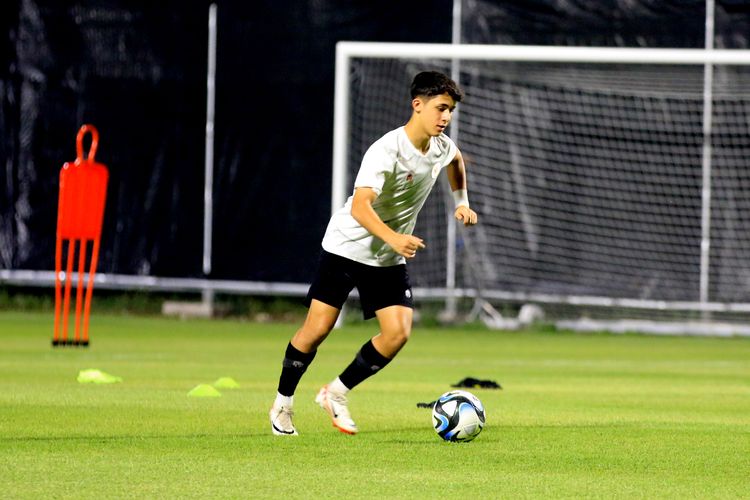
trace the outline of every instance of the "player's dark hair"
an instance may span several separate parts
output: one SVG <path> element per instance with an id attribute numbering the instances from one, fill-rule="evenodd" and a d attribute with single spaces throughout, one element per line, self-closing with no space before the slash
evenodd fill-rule
<path id="1" fill-rule="evenodd" d="M 464 93 L 453 80 L 444 74 L 436 71 L 425 71 L 417 74 L 414 78 L 411 85 L 411 95 L 412 99 L 418 96 L 432 97 L 447 93 L 452 97 L 454 101 L 459 102 L 463 99 Z"/>

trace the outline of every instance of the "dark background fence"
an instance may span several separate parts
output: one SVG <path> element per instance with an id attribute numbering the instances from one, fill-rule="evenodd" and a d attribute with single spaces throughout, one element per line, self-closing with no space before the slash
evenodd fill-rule
<path id="1" fill-rule="evenodd" d="M 20 0 L 3 2 L 0 15 L 0 269 L 53 269 L 58 177 L 62 163 L 75 158 L 75 135 L 81 123 L 94 123 L 102 134 L 97 159 L 110 167 L 109 197 L 106 209 L 99 270 L 108 273 L 189 277 L 201 277 L 208 1 L 80 1 Z M 336 0 L 246 1 L 218 1 L 218 41 L 212 278 L 301 282 L 309 280 L 330 210 L 334 60 L 335 44 L 338 40 L 451 42 L 452 0 L 385 1 L 375 2 Z M 705 0 L 624 1 L 578 0 L 497 1 L 463 0 L 462 42 L 603 46 L 704 47 Z M 716 48 L 747 48 L 750 29 L 750 1 L 722 0 L 716 6 Z"/>

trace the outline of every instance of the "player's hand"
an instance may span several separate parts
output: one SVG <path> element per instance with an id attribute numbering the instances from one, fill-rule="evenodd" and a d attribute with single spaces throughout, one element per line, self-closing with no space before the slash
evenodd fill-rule
<path id="1" fill-rule="evenodd" d="M 417 250 L 426 248 L 422 239 L 412 235 L 396 233 L 396 235 L 387 243 L 400 255 L 408 259 L 415 258 Z"/>
<path id="2" fill-rule="evenodd" d="M 469 226 L 477 224 L 478 218 L 477 213 L 467 207 L 462 205 L 456 208 L 454 215 L 457 220 L 463 222 L 464 226 Z"/>

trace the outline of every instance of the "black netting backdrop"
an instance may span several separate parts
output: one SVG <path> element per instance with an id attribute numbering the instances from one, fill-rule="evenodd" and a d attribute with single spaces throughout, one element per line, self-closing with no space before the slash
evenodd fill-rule
<path id="1" fill-rule="evenodd" d="M 199 277 L 202 272 L 204 148 L 205 137 L 208 0 L 152 2 L 17 0 L 0 5 L 0 149 L 0 269 L 53 269 L 58 177 L 62 164 L 75 158 L 75 137 L 80 124 L 93 123 L 102 135 L 97 160 L 109 165 L 110 179 L 99 266 L 99 272 L 163 276 Z M 443 42 L 450 38 L 450 1 L 419 1 L 404 5 L 393 0 L 366 5 L 334 0 L 278 2 L 218 1 L 218 44 L 215 155 L 213 278 L 306 282 L 311 278 L 330 210 L 334 53 L 338 39 Z"/>
<path id="2" fill-rule="evenodd" d="M 74 136 L 82 123 L 93 123 L 102 134 L 97 158 L 111 168 L 99 270 L 103 272 L 163 276 L 201 277 L 208 1 L 120 2 L 113 0 L 9 0 L 0 7 L 0 269 L 53 269 L 57 177 L 62 164 L 75 158 Z M 450 42 L 452 1 L 352 2 L 341 0 L 273 2 L 218 1 L 218 41 L 213 278 L 307 282 L 311 276 L 330 209 L 334 52 L 337 40 Z M 464 0 L 462 21 L 464 42 L 673 47 L 702 47 L 704 1 L 542 2 Z M 728 93 L 715 101 L 715 189 L 725 202 L 713 208 L 712 296 L 735 301 L 745 296 L 743 272 L 737 270 L 747 253 L 742 240 L 747 188 L 738 136 L 746 132 L 746 103 L 732 96 L 745 77 L 741 70 L 717 75 L 717 88 L 725 84 Z M 444 184 L 440 184 L 431 201 L 436 211 L 420 220 L 419 230 L 431 243 L 429 258 L 413 265 L 421 285 L 440 286 L 444 281 Z M 746 48 L 750 26 L 746 1 L 717 1 L 716 47 Z M 532 82 L 524 91 L 512 91 L 502 109 L 522 109 L 527 117 L 543 89 Z M 408 103 L 378 124 L 369 123 L 358 147 L 408 118 Z M 671 183 L 689 193 L 678 202 L 686 217 L 694 217 L 694 173 Z M 643 101 L 654 108 L 641 113 L 677 115 L 679 103 L 667 97 Z M 384 82 L 386 99 L 400 102 L 407 74 L 401 80 Z M 486 85 L 481 76 L 466 74 L 475 102 L 482 102 Z M 696 271 L 684 263 L 679 268 L 692 288 Z M 547 179 L 576 174 L 562 168 L 544 174 Z M 697 235 L 687 230 L 669 237 L 692 242 Z M 571 96 L 584 106 L 594 90 Z M 477 110 L 476 120 L 494 121 L 485 110 Z M 653 172 L 636 174 L 644 181 L 658 181 Z M 416 60 L 408 72 L 433 62 Z M 684 154 L 692 157 L 695 145 L 684 144 Z M 681 123 L 666 121 L 664 127 L 682 128 Z M 460 279 L 467 280 L 468 270 L 458 268 Z M 381 103 L 367 102 L 375 114 Z M 458 144 L 471 154 L 472 143 Z M 657 210 L 652 224 L 658 224 L 662 213 Z M 491 268 L 479 274 L 493 277 Z M 502 269 L 503 259 L 491 264 Z M 654 238 L 649 229 L 642 238 Z"/>

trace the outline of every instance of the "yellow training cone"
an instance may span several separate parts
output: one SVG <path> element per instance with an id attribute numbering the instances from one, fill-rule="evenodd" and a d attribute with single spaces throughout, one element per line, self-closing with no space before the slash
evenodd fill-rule
<path id="1" fill-rule="evenodd" d="M 221 377 L 214 382 L 213 385 L 215 388 L 234 389 L 241 387 L 233 378 L 229 377 Z"/>
<path id="2" fill-rule="evenodd" d="M 189 397 L 220 397 L 221 393 L 210 385 L 206 384 L 200 384 L 187 393 Z"/>
<path id="3" fill-rule="evenodd" d="M 80 383 L 85 383 L 106 384 L 122 382 L 122 378 L 120 377 L 109 374 L 97 369 L 86 369 L 80 371 L 76 380 Z"/>

